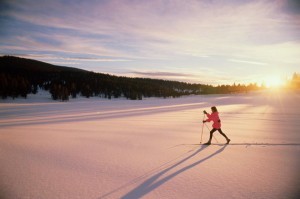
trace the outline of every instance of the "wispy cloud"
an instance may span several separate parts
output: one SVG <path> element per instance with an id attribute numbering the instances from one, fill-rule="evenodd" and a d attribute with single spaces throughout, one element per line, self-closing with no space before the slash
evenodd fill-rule
<path id="1" fill-rule="evenodd" d="M 67 5 L 59 1 L 52 1 L 40 3 L 33 3 L 33 1 L 28 1 L 21 3 L 17 1 L 11 1 L 16 10 L 7 11 L 7 15 L 14 17 L 20 20 L 41 26 L 46 26 L 74 31 L 87 35 L 79 38 L 74 37 L 69 34 L 65 36 L 52 34 L 53 39 L 60 41 L 63 48 L 69 50 L 82 49 L 82 51 L 88 49 L 93 53 L 101 53 L 109 52 L 113 49 L 118 51 L 122 51 L 126 54 L 131 50 L 135 53 L 145 52 L 148 48 L 150 50 L 155 49 L 165 54 L 170 49 L 177 51 L 192 50 L 196 51 L 201 45 L 201 49 L 210 52 L 213 50 L 218 53 L 225 53 L 224 49 L 231 46 L 235 48 L 239 48 L 240 43 L 249 42 L 263 42 L 260 38 L 272 42 L 271 40 L 279 39 L 282 34 L 287 34 L 280 26 L 284 25 L 286 18 L 279 16 L 275 17 L 273 11 L 277 10 L 276 4 L 265 1 L 254 1 L 253 3 L 235 4 L 231 3 L 225 4 L 220 2 L 212 3 L 204 1 L 172 1 L 168 2 L 160 1 L 141 1 L 133 3 L 132 1 L 115 1 L 113 0 L 108 2 L 86 3 L 79 2 Z M 128 47 L 126 51 L 117 47 L 123 43 Z M 94 39 L 88 39 L 89 34 L 97 35 Z M 273 34 L 277 35 L 276 38 L 272 38 Z M 109 45 L 104 45 L 106 40 Z M 290 23 L 286 27 L 294 25 Z M 256 31 L 260 29 L 265 31 Z M 116 47 L 112 46 L 116 43 Z"/>
<path id="2" fill-rule="evenodd" d="M 229 59 L 229 61 L 233 62 L 244 63 L 254 65 L 267 65 L 267 63 L 258 62 L 246 60 L 241 60 L 233 59 Z"/>
<path id="3" fill-rule="evenodd" d="M 81 63 L 73 62 L 66 62 L 52 61 L 51 64 L 60 65 L 78 65 Z"/>
<path id="4" fill-rule="evenodd" d="M 170 72 L 144 72 L 132 71 L 133 75 L 134 74 L 150 77 L 192 77 L 195 75 L 189 74 L 178 73 Z"/>
<path id="5" fill-rule="evenodd" d="M 51 1 L 15 0 L 3 0 L 1 4 L 0 21 L 1 25 L 0 36 L 0 54 L 34 54 L 44 56 L 44 60 L 46 59 L 58 62 L 64 60 L 76 63 L 101 62 L 111 64 L 104 67 L 123 68 L 128 68 L 136 67 L 136 71 L 145 71 L 152 72 L 154 76 L 157 71 L 162 71 L 160 67 L 168 65 L 168 72 L 176 74 L 180 67 L 189 75 L 197 72 L 195 68 L 203 68 L 212 67 L 217 71 L 224 71 L 225 75 L 228 71 L 233 70 L 231 64 L 240 63 L 241 70 L 249 65 L 267 67 L 276 63 L 291 62 L 299 65 L 300 39 L 300 16 L 298 10 L 290 0 L 279 0 L 271 1 L 265 0 L 243 1 L 236 0 L 220 1 L 173 0 L 169 1 L 154 0 L 150 1 L 117 0 L 103 1 L 81 1 L 77 0 L 68 2 L 56 0 Z M 286 70 L 294 70 L 290 65 L 286 64 Z"/>
<path id="6" fill-rule="evenodd" d="M 75 58 L 67 57 L 57 57 L 54 59 L 59 59 L 68 60 L 75 61 L 92 62 L 127 62 L 132 60 L 126 59 L 122 59 L 106 58 L 93 58 L 81 57 L 83 58 L 77 57 L 78 58 L 74 57 Z"/>

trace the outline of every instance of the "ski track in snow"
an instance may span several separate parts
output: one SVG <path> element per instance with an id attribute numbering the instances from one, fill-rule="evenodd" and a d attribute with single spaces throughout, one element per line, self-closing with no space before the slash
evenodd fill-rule
<path id="1" fill-rule="evenodd" d="M 89 199 L 112 198 L 134 199 L 139 198 L 216 198 L 298 198 L 300 179 L 299 173 L 300 129 L 299 93 L 270 93 L 223 95 L 191 96 L 172 99 L 149 98 L 141 101 L 118 99 L 109 100 L 96 98 L 84 99 L 72 99 L 68 102 L 53 101 L 45 94 L 31 95 L 28 99 L 4 100 L 0 101 L 0 198 L 64 199 L 71 198 Z M 233 141 L 228 145 L 224 145 L 225 139 L 216 131 L 212 146 L 199 145 L 202 127 L 203 109 L 209 112 L 212 105 L 216 105 L 220 113 L 223 131 Z M 207 141 L 211 124 L 204 126 L 203 142 Z"/>

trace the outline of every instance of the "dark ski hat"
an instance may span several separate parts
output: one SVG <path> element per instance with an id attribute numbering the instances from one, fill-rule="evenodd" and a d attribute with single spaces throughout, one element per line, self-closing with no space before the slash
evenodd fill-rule
<path id="1" fill-rule="evenodd" d="M 218 112 L 217 108 L 215 107 L 217 106 L 212 106 L 214 107 L 211 107 L 212 112 Z"/>

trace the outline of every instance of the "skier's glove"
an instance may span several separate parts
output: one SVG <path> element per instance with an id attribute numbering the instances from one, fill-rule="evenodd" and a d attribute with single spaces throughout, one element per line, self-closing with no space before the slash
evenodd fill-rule
<path id="1" fill-rule="evenodd" d="M 203 120 L 203 124 L 204 123 L 207 121 Z"/>
<path id="2" fill-rule="evenodd" d="M 204 110 L 203 113 L 206 114 L 208 113 Z"/>

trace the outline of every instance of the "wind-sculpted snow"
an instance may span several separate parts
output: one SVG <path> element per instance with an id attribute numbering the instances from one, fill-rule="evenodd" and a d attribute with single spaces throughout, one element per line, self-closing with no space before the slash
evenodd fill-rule
<path id="1" fill-rule="evenodd" d="M 48 96 L 42 95 L 28 96 L 28 99 L 5 100 L 0 102 L 0 198 L 61 199 L 85 199 L 118 198 L 128 199 L 143 198 L 257 198 L 297 198 L 299 183 L 300 120 L 299 105 L 299 94 L 295 93 L 251 93 L 247 94 L 194 96 L 171 99 L 150 98 L 140 101 L 131 101 L 119 99 L 107 100 L 97 98 L 83 99 L 85 98 L 72 99 L 68 102 L 53 102 Z M 210 106 L 218 106 L 222 123 L 222 129 L 231 140 L 230 145 L 223 145 L 227 141 L 216 132 L 211 146 L 199 145 L 202 127 L 203 110 L 210 112 Z M 210 125 L 204 126 L 203 141 L 208 140 Z"/>

